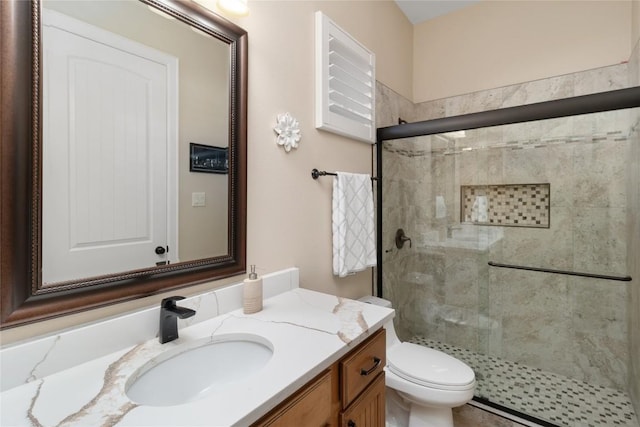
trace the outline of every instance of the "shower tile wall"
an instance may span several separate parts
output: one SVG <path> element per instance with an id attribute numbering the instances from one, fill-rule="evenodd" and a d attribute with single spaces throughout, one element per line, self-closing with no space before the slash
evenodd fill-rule
<path id="1" fill-rule="evenodd" d="M 630 297 L 628 301 L 628 311 L 630 338 L 629 350 L 631 355 L 636 355 L 630 358 L 629 393 L 635 408 L 636 413 L 640 414 L 640 356 L 640 306 L 640 237 L 640 191 L 637 186 L 640 181 L 640 112 L 634 119 L 635 127 L 631 135 L 632 139 L 629 166 L 627 174 L 627 196 L 629 208 L 627 212 L 627 229 L 628 249 L 627 258 L 629 273 L 633 280 L 630 284 Z M 629 62 L 629 80 L 630 86 L 640 86 L 640 41 L 634 49 Z"/>
<path id="2" fill-rule="evenodd" d="M 376 128 L 397 125 L 400 118 L 410 122 L 414 121 L 415 113 L 415 108 L 413 103 L 395 92 L 380 82 L 376 81 Z"/>
<path id="3" fill-rule="evenodd" d="M 627 275 L 627 196 L 624 189 L 631 143 L 616 133 L 624 123 L 628 128 L 628 115 L 612 112 L 593 120 L 581 117 L 468 131 L 468 137 L 457 141 L 433 136 L 385 142 L 383 228 L 384 293 L 397 307 L 396 327 L 403 340 L 418 335 L 608 387 L 627 390 L 629 352 L 627 303 L 630 293 L 627 283 L 487 267 L 488 260 L 508 263 L 609 274 Z M 490 247 L 473 249 L 447 246 L 448 226 L 459 224 L 461 185 L 517 184 L 515 183 L 551 182 L 551 229 L 504 228 L 504 238 Z M 430 119 L 627 87 L 627 65 L 619 65 L 415 105 L 414 121 Z M 414 250 L 396 250 L 392 240 L 397 228 L 403 228 L 414 241 Z M 567 136 L 592 134 L 597 133 L 590 141 L 557 142 Z M 436 215 L 437 196 L 443 196 L 446 214 Z M 511 149 L 508 144 L 515 141 L 527 148 Z"/>

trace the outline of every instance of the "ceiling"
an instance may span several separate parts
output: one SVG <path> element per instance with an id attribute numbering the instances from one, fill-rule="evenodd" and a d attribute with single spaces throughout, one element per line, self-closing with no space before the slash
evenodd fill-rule
<path id="1" fill-rule="evenodd" d="M 397 0 L 395 1 L 410 21 L 414 25 L 436 17 L 441 16 L 478 2 L 480 0 Z"/>

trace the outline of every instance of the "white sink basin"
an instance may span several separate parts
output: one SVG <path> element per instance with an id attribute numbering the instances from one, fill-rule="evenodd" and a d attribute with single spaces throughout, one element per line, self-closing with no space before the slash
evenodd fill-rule
<path id="1" fill-rule="evenodd" d="M 127 382 L 126 393 L 131 400 L 141 405 L 158 406 L 168 406 L 182 404 L 199 399 L 217 391 L 225 390 L 234 384 L 249 379 L 266 365 L 273 355 L 273 347 L 269 341 L 257 335 L 245 334 L 230 334 L 198 341 L 166 351 L 137 370 Z"/>

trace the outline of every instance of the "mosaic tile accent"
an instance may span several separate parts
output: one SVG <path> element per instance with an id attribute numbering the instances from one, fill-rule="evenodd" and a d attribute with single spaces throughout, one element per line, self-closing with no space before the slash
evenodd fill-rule
<path id="1" fill-rule="evenodd" d="M 626 393 L 610 388 L 590 384 L 560 375 L 495 357 L 482 354 L 415 335 L 410 342 L 436 349 L 453 356 L 470 366 L 475 371 L 477 383 L 475 395 L 496 403 L 562 427 L 592 427 L 613 426 L 636 427 L 640 426 L 631 402 Z"/>
<path id="2" fill-rule="evenodd" d="M 469 222 L 481 225 L 514 226 L 544 228 L 550 228 L 550 184 L 546 183 L 538 184 L 489 185 L 479 186 L 461 186 L 461 222 Z"/>
<path id="3" fill-rule="evenodd" d="M 614 143 L 625 142 L 631 140 L 629 136 L 620 131 L 611 131 L 604 133 L 598 133 L 590 135 L 570 135 L 561 137 L 545 138 L 532 138 L 519 140 L 499 141 L 501 140 L 482 141 L 482 144 L 475 140 L 474 145 L 452 144 L 446 148 L 441 148 L 420 149 L 408 147 L 404 148 L 393 147 L 389 140 L 383 142 L 383 151 L 410 158 L 430 156 L 441 156 L 458 155 L 476 151 L 478 152 L 498 149 L 513 150 L 543 149 L 551 146 L 555 146 L 567 144 L 585 144 Z"/>

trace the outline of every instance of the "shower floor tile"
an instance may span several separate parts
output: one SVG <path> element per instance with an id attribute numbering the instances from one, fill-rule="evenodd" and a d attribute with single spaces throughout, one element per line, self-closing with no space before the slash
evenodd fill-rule
<path id="1" fill-rule="evenodd" d="M 586 383 L 567 377 L 491 356 L 481 354 L 418 336 L 414 336 L 410 342 L 437 349 L 453 356 L 464 362 L 472 368 L 476 375 L 476 396 L 483 398 L 495 403 L 562 427 L 640 427 L 631 403 L 626 393 L 614 389 Z"/>

